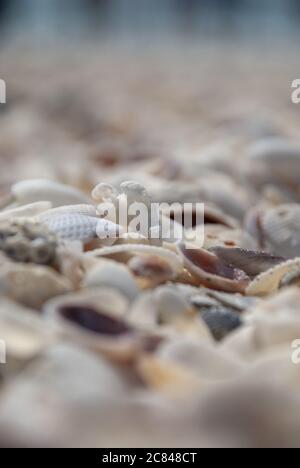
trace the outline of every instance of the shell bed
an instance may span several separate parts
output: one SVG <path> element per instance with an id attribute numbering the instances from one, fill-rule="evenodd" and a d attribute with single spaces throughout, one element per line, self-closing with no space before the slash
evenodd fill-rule
<path id="1" fill-rule="evenodd" d="M 153 57 L 136 55 L 117 47 L 109 55 L 105 47 L 84 49 L 77 55 L 70 50 L 46 61 L 37 55 L 30 68 L 20 50 L 0 51 L 11 93 L 10 104 L 0 114 L 0 156 L 3 163 L 0 180 L 0 446 L 53 447 L 296 447 L 300 445 L 300 155 L 299 109 L 290 102 L 289 80 L 294 74 L 296 60 L 287 53 L 285 68 L 270 54 L 262 58 L 224 45 L 208 56 L 203 49 L 175 50 L 166 57 L 164 50 L 156 50 Z M 126 196 L 130 203 L 142 203 L 149 209 L 152 203 L 177 203 L 178 210 L 186 203 L 205 203 L 203 244 L 149 236 L 131 231 L 126 224 L 102 217 L 103 208 L 108 202 L 117 210 Z M 169 218 L 172 228 L 178 233 L 178 223 L 166 210 L 159 215 Z M 148 233 L 160 232 L 158 224 L 151 222 Z M 224 70 L 222 86 L 220 90 L 220 70 Z M 69 73 L 69 62 L 77 72 Z"/>

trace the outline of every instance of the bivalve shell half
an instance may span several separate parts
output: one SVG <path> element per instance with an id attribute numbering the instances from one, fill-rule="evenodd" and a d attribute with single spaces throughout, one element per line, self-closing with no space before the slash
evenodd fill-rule
<path id="1" fill-rule="evenodd" d="M 49 267 L 29 264 L 15 263 L 9 262 L 0 266 L 0 292 L 5 295 L 15 300 L 28 307 L 35 309 L 40 309 L 43 304 L 52 297 L 72 291 L 72 284 L 66 278 L 59 274 Z"/>

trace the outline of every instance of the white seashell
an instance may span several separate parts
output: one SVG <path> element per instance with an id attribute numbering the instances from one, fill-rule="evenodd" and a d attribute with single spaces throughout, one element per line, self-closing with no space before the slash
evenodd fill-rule
<path id="1" fill-rule="evenodd" d="M 111 288 L 99 287 L 97 288 L 90 288 L 74 294 L 69 294 L 58 297 L 45 304 L 43 311 L 50 322 L 56 324 L 58 331 L 62 337 L 70 339 L 89 349 L 106 356 L 110 359 L 119 363 L 128 363 L 141 347 L 141 338 L 135 333 L 135 329 L 129 324 L 126 318 L 128 307 L 128 301 L 124 295 Z"/>
<path id="2" fill-rule="evenodd" d="M 299 315 L 300 299 L 300 293 L 298 289 L 292 287 L 281 291 L 269 299 L 262 302 L 248 313 L 248 321 L 254 329 L 254 339 L 260 349 L 268 347 L 277 346 L 283 344 L 291 345 L 293 341 L 299 338 L 300 334 L 300 319 Z"/>
<path id="3" fill-rule="evenodd" d="M 99 433 L 97 428 L 107 413 L 111 415 L 114 408 L 118 403 L 129 391 L 130 386 L 117 368 L 109 364 L 106 360 L 72 344 L 57 344 L 49 349 L 42 357 L 27 368 L 20 376 L 9 383 L 2 394 L 0 405 L 0 432 L 1 442 L 8 440 L 8 446 L 45 447 L 53 446 L 58 447 L 81 446 L 85 444 L 91 444 L 91 434 Z"/>
<path id="4" fill-rule="evenodd" d="M 39 309 L 49 298 L 72 291 L 72 285 L 66 278 L 59 274 L 49 267 L 30 264 L 14 263 L 8 262 L 0 266 L 0 293 L 1 293 L 15 300 L 28 307 Z"/>
<path id="5" fill-rule="evenodd" d="M 17 208 L 8 209 L 0 213 L 0 221 L 15 218 L 30 217 L 34 217 L 40 215 L 40 214 L 48 211 L 52 206 L 51 202 L 45 201 L 40 201 L 26 205 L 21 206 Z"/>
<path id="6" fill-rule="evenodd" d="M 93 205 L 83 204 L 79 204 L 81 205 L 68 205 L 62 206 L 48 210 L 41 214 L 37 217 L 37 220 L 41 222 L 46 221 L 48 221 L 52 216 L 66 214 L 76 214 L 88 216 L 92 217 L 96 217 L 97 216 L 96 211 L 96 207 Z"/>
<path id="7" fill-rule="evenodd" d="M 99 260 L 96 265 L 89 270 L 86 274 L 83 283 L 85 287 L 95 287 L 102 286 L 115 289 L 119 291 L 131 301 L 137 297 L 140 291 L 136 281 L 130 271 L 126 266 L 116 262 L 108 260 Z"/>
<path id="8" fill-rule="evenodd" d="M 165 324 L 170 323 L 177 320 L 182 318 L 186 315 L 195 315 L 198 313 L 194 310 L 193 314 L 193 310 L 192 307 L 187 300 L 180 295 L 176 289 L 171 286 L 161 286 L 154 291 L 153 296 L 153 300 L 156 306 L 156 311 L 158 323 Z M 209 336 L 209 333 L 207 329 L 207 336 Z"/>
<path id="9" fill-rule="evenodd" d="M 242 364 L 239 360 L 226 355 L 214 347 L 212 343 L 205 341 L 200 342 L 184 339 L 177 338 L 170 342 L 165 344 L 159 349 L 157 354 L 163 359 L 174 361 L 198 374 L 202 378 L 216 380 L 230 378 L 237 376 L 242 370 Z"/>
<path id="10" fill-rule="evenodd" d="M 300 265 L 300 258 L 296 258 L 291 260 L 281 263 L 273 268 L 266 271 L 262 273 L 258 276 L 250 283 L 246 289 L 246 295 L 262 296 L 270 294 L 277 291 L 279 288 L 282 278 L 289 272 L 299 269 Z"/>
<path id="11" fill-rule="evenodd" d="M 63 214 L 55 214 L 45 219 L 43 222 L 50 230 L 54 232 L 63 239 L 70 240 L 79 240 L 86 242 L 96 238 L 104 239 L 109 238 L 115 238 L 122 232 L 120 227 L 111 222 L 104 219 L 99 219 L 95 217 L 82 215 L 75 213 L 67 213 Z"/>
<path id="12" fill-rule="evenodd" d="M 131 253 L 140 252 L 140 253 L 160 256 L 168 261 L 176 273 L 177 271 L 178 275 L 183 269 L 183 260 L 175 253 L 165 248 L 161 247 L 147 245 L 135 244 L 126 244 L 124 245 L 119 245 L 111 247 L 105 247 L 101 249 L 96 249 L 93 251 L 87 253 L 86 255 L 90 256 L 94 256 L 98 257 L 111 255 L 121 253 Z"/>
<path id="13" fill-rule="evenodd" d="M 74 188 L 61 183 L 45 179 L 34 179 L 30 180 L 25 180 L 14 184 L 11 189 L 12 195 L 17 204 L 27 204 L 42 200 L 47 200 L 51 202 L 54 207 L 65 205 L 90 203 L 89 198 L 82 192 Z"/>
<path id="14" fill-rule="evenodd" d="M 277 254 L 292 258 L 300 255 L 300 205 L 295 203 L 293 204 L 285 204 L 266 211 L 261 217 L 260 222 L 263 240 L 268 248 Z"/>
<path id="15" fill-rule="evenodd" d="M 0 338 L 5 342 L 7 354 L 5 366 L 0 366 L 0 376 L 2 372 L 6 374 L 16 370 L 17 368 L 37 355 L 55 341 L 56 335 L 53 327 L 45 325 L 44 321 L 33 311 L 18 304 L 6 298 L 2 297 L 0 300 Z"/>

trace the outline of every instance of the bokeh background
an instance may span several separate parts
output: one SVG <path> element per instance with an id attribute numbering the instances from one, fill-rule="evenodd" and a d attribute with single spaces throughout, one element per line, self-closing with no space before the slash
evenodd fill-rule
<path id="1" fill-rule="evenodd" d="M 79 37 L 92 35 L 132 37 L 138 38 L 170 33 L 189 35 L 201 34 L 207 37 L 224 36 L 255 37 L 259 36 L 261 40 L 270 38 L 276 34 L 284 35 L 297 34 L 300 15 L 300 0 L 294 0 L 64 0 L 0 0 L 1 29 L 2 36 L 12 37 L 17 34 L 52 38 L 56 35 L 64 36 L 71 35 Z"/>

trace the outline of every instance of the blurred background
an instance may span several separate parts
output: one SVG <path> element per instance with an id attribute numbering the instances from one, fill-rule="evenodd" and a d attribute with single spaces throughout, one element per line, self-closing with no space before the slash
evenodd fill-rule
<path id="1" fill-rule="evenodd" d="M 0 0 L 0 23 L 2 37 L 11 38 L 19 34 L 33 36 L 53 38 L 58 35 L 62 36 L 75 35 L 79 37 L 100 34 L 107 37 L 118 35 L 139 38 L 151 35 L 154 40 L 157 34 L 174 32 L 186 35 L 203 34 L 207 37 L 219 35 L 226 35 L 231 36 L 268 38 L 278 34 L 282 35 L 297 33 L 300 14 L 300 0 L 63 0 Z"/>

